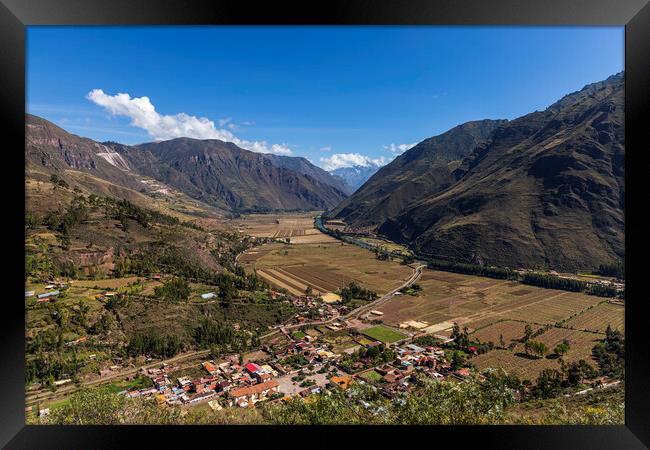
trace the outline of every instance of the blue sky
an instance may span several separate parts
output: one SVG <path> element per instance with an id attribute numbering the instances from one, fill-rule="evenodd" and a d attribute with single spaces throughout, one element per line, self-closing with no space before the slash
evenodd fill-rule
<path id="1" fill-rule="evenodd" d="M 131 144 L 184 135 L 229 140 L 251 150 L 303 156 L 328 169 L 371 160 L 386 162 L 411 145 L 469 120 L 511 118 L 544 108 L 566 94 L 624 69 L 624 31 L 622 27 L 394 27 L 29 27 L 27 34 L 27 111 L 45 118 L 73 133 L 101 141 L 110 140 Z"/>

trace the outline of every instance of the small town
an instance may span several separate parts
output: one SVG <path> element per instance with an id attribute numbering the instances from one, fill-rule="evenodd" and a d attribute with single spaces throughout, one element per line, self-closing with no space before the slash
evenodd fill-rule
<path id="1" fill-rule="evenodd" d="M 146 387 L 138 389 L 125 389 L 117 393 L 126 397 L 152 399 L 159 405 L 192 406 L 205 403 L 214 410 L 232 407 L 253 407 L 260 402 L 275 402 L 322 393 L 332 389 L 347 389 L 354 383 L 369 384 L 388 398 L 409 391 L 415 373 L 425 374 L 436 379 L 450 377 L 461 379 L 470 375 L 468 368 L 453 369 L 445 356 L 445 350 L 437 345 L 416 345 L 413 341 L 428 335 L 424 332 L 417 332 L 418 322 L 403 324 L 403 328 L 396 330 L 381 324 L 382 312 L 361 307 L 355 311 L 341 304 L 339 295 L 333 294 L 327 299 L 307 295 L 297 296 L 270 290 L 273 299 L 292 303 L 299 312 L 286 323 L 274 327 L 261 349 L 253 353 L 254 358 L 245 361 L 242 356 L 235 354 L 216 360 L 198 360 L 194 367 L 180 367 L 163 362 L 153 367 L 141 368 L 125 381 L 147 378 Z M 100 379 L 109 378 L 124 368 L 123 358 L 115 358 L 112 364 L 99 371 Z M 39 301 L 55 301 L 59 291 L 50 291 L 37 295 L 33 292 L 25 292 L 26 297 L 35 296 Z M 447 336 L 439 335 L 428 341 L 444 344 L 453 340 Z M 97 299 L 104 301 L 116 295 L 112 290 L 95 295 Z M 66 288 L 66 283 L 51 282 L 45 289 Z M 85 335 L 73 341 L 67 342 L 65 346 L 75 346 L 87 340 Z M 54 386 L 61 386 L 71 383 L 71 378 L 54 381 Z M 204 300 L 210 300 L 216 294 L 210 292 L 199 295 Z M 49 414 L 49 407 L 39 410 L 40 417 Z M 403 295 L 398 289 L 390 295 Z M 468 351 L 476 353 L 476 347 L 470 347 Z M 150 357 L 146 357 L 146 363 L 154 360 Z"/>
<path id="2" fill-rule="evenodd" d="M 358 344 L 340 353 L 333 351 L 332 345 L 323 341 L 317 328 L 312 328 L 309 334 L 299 331 L 290 334 L 282 328 L 288 340 L 271 339 L 258 354 L 264 354 L 257 361 L 240 362 L 237 354 L 228 357 L 223 361 L 206 360 L 199 363 L 204 373 L 194 378 L 186 376 L 174 378 L 170 375 L 178 369 L 165 363 L 158 367 L 141 370 L 138 376 L 145 376 L 151 379 L 153 387 L 120 392 L 129 397 L 154 397 L 158 404 L 179 405 L 195 405 L 205 401 L 213 409 L 218 410 L 227 407 L 251 407 L 260 402 L 285 401 L 295 396 L 304 397 L 331 389 L 347 389 L 354 383 L 367 383 L 376 387 L 386 397 L 393 397 L 396 393 L 408 391 L 412 376 L 416 373 L 423 373 L 435 378 L 454 377 L 460 379 L 469 376 L 469 368 L 451 369 L 451 363 L 446 362 L 444 350 L 438 346 L 420 346 L 409 342 L 418 335 L 404 337 L 400 342 L 392 344 L 370 339 L 362 329 L 374 327 L 368 321 L 376 321 L 376 315 L 370 312 L 361 320 L 334 322 L 324 328 L 335 333 L 350 333 Z M 331 303 L 318 309 L 323 320 L 345 313 Z M 316 300 L 311 297 L 293 297 L 292 301 L 307 308 L 314 308 Z M 387 351 L 395 352 L 395 360 L 384 362 L 378 356 Z M 341 362 L 361 353 L 365 356 L 357 358 L 350 366 Z M 304 318 L 300 314 L 294 321 L 299 324 Z M 451 340 L 441 335 L 441 342 Z"/>

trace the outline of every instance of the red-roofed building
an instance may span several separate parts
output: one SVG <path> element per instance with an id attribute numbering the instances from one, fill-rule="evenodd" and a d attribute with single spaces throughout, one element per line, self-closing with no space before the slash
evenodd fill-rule
<path id="1" fill-rule="evenodd" d="M 252 375 L 257 372 L 262 370 L 260 366 L 254 363 L 249 363 L 245 365 L 245 370 L 248 372 Z"/>
<path id="2" fill-rule="evenodd" d="M 203 362 L 202 365 L 206 371 L 212 375 L 216 373 L 217 371 L 217 369 L 212 363 L 208 362 Z"/>

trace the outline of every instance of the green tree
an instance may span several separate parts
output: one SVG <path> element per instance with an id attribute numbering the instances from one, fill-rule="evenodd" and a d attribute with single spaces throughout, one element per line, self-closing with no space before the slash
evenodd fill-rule
<path id="1" fill-rule="evenodd" d="M 52 411 L 49 420 L 52 423 L 67 425 L 71 424 L 80 425 L 114 425 L 121 424 L 125 422 L 124 414 L 127 401 L 125 396 L 118 396 L 113 393 L 107 387 L 91 389 L 85 388 L 70 397 L 70 402 L 66 405 Z"/>
<path id="2" fill-rule="evenodd" d="M 532 392 L 535 397 L 547 398 L 556 397 L 561 390 L 562 384 L 562 375 L 557 369 L 544 369 L 540 374 L 532 390 Z"/>
<path id="3" fill-rule="evenodd" d="M 450 363 L 452 370 L 456 370 L 461 368 L 465 366 L 467 361 L 465 355 L 461 352 L 456 350 L 451 353 L 451 356 Z"/>
<path id="4" fill-rule="evenodd" d="M 228 309 L 231 305 L 234 293 L 234 288 L 231 282 L 225 281 L 219 286 L 219 290 L 218 297 L 219 295 L 220 304 L 222 308 Z"/>
<path id="5" fill-rule="evenodd" d="M 557 345 L 554 349 L 554 354 L 558 356 L 558 357 L 562 357 L 564 355 L 568 352 L 570 348 L 570 344 L 568 340 L 564 339 L 561 343 L 557 344 Z"/>
<path id="6" fill-rule="evenodd" d="M 529 341 L 533 334 L 533 332 L 532 328 L 530 324 L 526 324 L 524 329 L 524 333 L 523 342 L 525 342 Z"/>
<path id="7" fill-rule="evenodd" d="M 269 423 L 282 425 L 297 424 L 328 425 L 333 424 L 406 424 L 448 425 L 502 423 L 506 419 L 505 408 L 514 402 L 514 392 L 503 377 L 491 377 L 482 382 L 473 379 L 461 384 L 449 381 L 440 381 L 423 378 L 416 379 L 417 392 L 405 394 L 391 402 L 366 385 L 355 384 L 348 391 L 334 390 L 331 395 L 323 394 L 314 396 L 313 401 L 307 402 L 297 399 L 293 399 L 281 405 L 271 404 L 262 409 L 262 415 Z"/>
<path id="8" fill-rule="evenodd" d="M 154 292 L 156 296 L 171 302 L 178 302 L 182 300 L 186 300 L 189 298 L 191 291 L 188 282 L 183 278 L 175 277 L 163 283 L 164 285 L 155 288 Z"/>
<path id="9" fill-rule="evenodd" d="M 545 356 L 548 352 L 548 348 L 543 342 L 531 340 L 525 343 L 525 349 L 527 354 L 531 353 L 539 357 Z"/>

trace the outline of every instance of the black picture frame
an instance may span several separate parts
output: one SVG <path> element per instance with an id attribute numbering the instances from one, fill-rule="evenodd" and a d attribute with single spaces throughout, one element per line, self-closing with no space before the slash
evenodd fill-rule
<path id="1" fill-rule="evenodd" d="M 355 438 L 388 444 L 388 433 L 396 436 L 401 446 L 422 445 L 465 445 L 469 436 L 480 448 L 648 448 L 650 444 L 650 390 L 645 387 L 650 380 L 648 334 L 640 287 L 641 263 L 627 265 L 626 335 L 626 418 L 624 426 L 601 426 L 525 427 L 521 426 L 431 427 L 385 427 L 286 428 L 274 427 L 146 427 L 142 426 L 100 427 L 26 426 L 24 412 L 24 305 L 19 300 L 23 289 L 24 229 L 18 218 L 24 215 L 24 187 L 24 160 L 19 149 L 24 148 L 25 90 L 25 27 L 31 25 L 115 25 L 226 24 L 401 25 L 608 25 L 625 26 L 625 73 L 626 205 L 626 243 L 626 260 L 641 261 L 643 234 L 635 232 L 634 226 L 643 227 L 642 171 L 648 169 L 640 161 L 646 139 L 643 121 L 647 116 L 650 102 L 650 6 L 646 0 L 549 0 L 524 3 L 514 0 L 413 0 L 401 2 L 388 0 L 332 0 L 315 4 L 237 1 L 231 0 L 194 1 L 94 0 L 0 0 L 0 116 L 5 127 L 2 135 L 4 170 L 2 181 L 7 218 L 4 222 L 6 262 L 1 320 L 2 347 L 0 352 L 2 392 L 0 396 L 0 444 L 9 448 L 123 448 L 131 444 L 148 446 L 195 445 L 198 438 L 217 445 L 242 445 L 252 441 L 266 446 L 274 440 L 280 445 L 323 446 Z"/>

